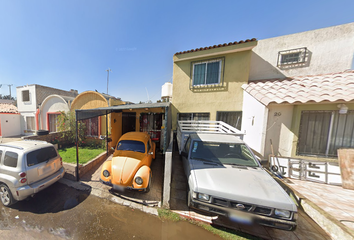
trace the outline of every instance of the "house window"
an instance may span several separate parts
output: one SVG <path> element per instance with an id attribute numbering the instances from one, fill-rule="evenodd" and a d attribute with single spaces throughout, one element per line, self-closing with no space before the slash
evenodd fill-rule
<path id="1" fill-rule="evenodd" d="M 336 157 L 337 155 L 337 149 L 342 148 L 354 148 L 354 111 L 348 111 L 347 114 L 339 114 L 339 111 L 303 111 L 301 115 L 297 153 L 299 155 L 315 156 Z"/>
<path id="2" fill-rule="evenodd" d="M 290 65 L 297 65 L 305 63 L 308 59 L 307 54 L 308 56 L 308 51 L 306 47 L 302 48 L 300 48 L 283 51 L 281 51 L 278 53 L 278 57 L 277 66 L 280 67 Z"/>
<path id="3" fill-rule="evenodd" d="M 57 132 L 57 119 L 60 114 L 61 113 L 51 113 L 49 114 L 48 115 L 48 120 L 47 118 L 48 124 L 48 130 L 51 132 Z"/>
<path id="4" fill-rule="evenodd" d="M 215 59 L 217 60 L 212 60 L 201 62 L 199 62 L 193 63 L 193 72 L 192 74 L 193 78 L 192 80 L 193 86 L 204 85 L 218 84 L 220 83 L 221 75 L 221 70 L 222 60 L 220 59 Z"/>
<path id="5" fill-rule="evenodd" d="M 242 111 L 233 111 L 229 112 L 217 112 L 217 121 L 222 121 L 240 130 L 241 130 L 242 115 Z"/>
<path id="6" fill-rule="evenodd" d="M 178 120 L 182 120 L 183 121 L 187 120 L 202 121 L 206 121 L 210 120 L 210 113 L 179 113 L 178 118 Z"/>
<path id="7" fill-rule="evenodd" d="M 32 131 L 30 130 L 35 130 L 35 117 L 28 117 L 27 115 L 26 120 L 26 122 L 27 130 Z"/>
<path id="8" fill-rule="evenodd" d="M 30 101 L 29 92 L 29 90 L 26 90 L 22 91 L 22 100 L 23 102 L 27 102 Z"/>
<path id="9" fill-rule="evenodd" d="M 98 117 L 96 117 L 92 118 L 83 120 L 82 121 L 85 125 L 86 128 L 85 133 L 86 136 L 99 136 L 99 121 Z"/>

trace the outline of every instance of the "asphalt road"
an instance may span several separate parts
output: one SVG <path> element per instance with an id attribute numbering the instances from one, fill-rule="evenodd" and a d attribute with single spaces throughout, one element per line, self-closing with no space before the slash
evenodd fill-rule
<path id="1" fill-rule="evenodd" d="M 57 183 L 24 201 L 18 202 L 10 207 L 3 207 L 1 204 L 0 221 L 0 233 L 1 239 L 9 239 L 13 238 L 30 239 L 220 239 L 220 238 L 201 228 L 184 221 L 177 222 L 163 221 L 157 217 L 146 213 L 113 203 L 108 200 L 89 195 L 89 192 L 79 191 L 59 183 Z"/>

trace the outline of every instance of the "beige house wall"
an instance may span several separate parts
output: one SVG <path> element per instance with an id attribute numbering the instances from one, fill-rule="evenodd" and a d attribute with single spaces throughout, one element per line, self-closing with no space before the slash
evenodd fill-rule
<path id="1" fill-rule="evenodd" d="M 177 113 L 210 113 L 210 120 L 216 120 L 217 111 L 242 111 L 243 90 L 241 86 L 248 82 L 251 56 L 251 49 L 258 43 L 255 41 L 236 45 L 189 53 L 182 54 L 174 56 L 173 78 L 172 117 L 172 128 L 176 130 L 177 120 Z M 193 62 L 203 60 L 215 59 L 216 58 L 223 58 L 223 84 L 213 87 L 191 88 L 191 83 Z"/>

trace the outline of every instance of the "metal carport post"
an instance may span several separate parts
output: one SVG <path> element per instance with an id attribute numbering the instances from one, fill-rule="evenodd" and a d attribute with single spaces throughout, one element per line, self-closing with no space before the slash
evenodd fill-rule
<path id="1" fill-rule="evenodd" d="M 91 118 L 93 117 L 97 117 L 101 116 L 106 115 L 106 153 L 108 157 L 108 114 L 112 112 L 112 110 L 102 109 L 98 108 L 96 109 L 83 110 L 79 109 L 75 110 L 76 122 L 76 138 L 75 136 L 76 144 L 76 164 L 77 162 L 76 171 L 76 180 L 79 181 L 79 153 L 78 148 L 79 144 L 78 127 L 78 121 Z"/>

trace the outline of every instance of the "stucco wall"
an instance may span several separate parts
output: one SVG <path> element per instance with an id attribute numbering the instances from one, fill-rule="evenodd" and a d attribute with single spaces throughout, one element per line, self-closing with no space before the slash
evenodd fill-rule
<path id="1" fill-rule="evenodd" d="M 320 29 L 283 36 L 261 40 L 259 40 L 257 45 L 253 50 L 251 62 L 250 80 L 255 80 L 277 78 L 282 78 L 285 76 L 297 76 L 310 75 L 339 72 L 352 68 L 354 49 L 354 23 L 350 23 L 342 25 Z M 307 47 L 310 52 L 309 66 L 286 69 L 281 69 L 277 67 L 278 51 Z"/>
<path id="2" fill-rule="evenodd" d="M 48 127 L 47 117 L 47 113 L 54 113 L 62 111 L 66 112 L 70 111 L 69 107 L 66 101 L 61 97 L 57 95 L 52 95 L 48 97 L 42 102 L 42 103 L 40 111 L 40 128 L 49 130 Z"/>
<path id="3" fill-rule="evenodd" d="M 73 101 L 71 105 L 71 111 L 75 111 L 77 109 L 92 109 L 102 107 L 108 107 L 108 102 L 100 93 L 92 91 L 88 91 L 86 92 L 80 93 Z M 105 136 L 106 130 L 106 116 L 101 116 L 101 134 Z M 110 129 L 110 121 L 108 121 L 108 129 Z"/>
<path id="4" fill-rule="evenodd" d="M 245 132 L 244 140 L 252 149 L 256 151 L 262 155 L 264 155 L 265 139 L 265 133 L 268 113 L 268 109 L 262 104 L 247 93 L 244 93 L 243 106 L 242 127 L 242 131 Z"/>
<path id="5" fill-rule="evenodd" d="M 247 45 L 240 44 L 248 50 L 230 53 L 226 53 L 221 49 L 217 49 L 205 50 L 207 51 L 211 51 L 212 56 L 205 56 L 205 51 L 202 51 L 174 56 L 173 79 L 173 93 L 172 102 L 173 106 L 172 115 L 172 128 L 176 130 L 177 113 L 210 113 L 210 120 L 216 120 L 216 111 L 242 111 L 243 92 L 241 86 L 248 81 L 249 73 L 249 67 L 251 56 L 250 48 L 256 45 L 256 42 L 252 42 Z M 202 88 L 196 88 L 190 89 L 191 69 L 191 62 L 218 58 L 219 57 L 224 57 L 224 84 L 220 87 L 210 88 L 212 87 Z"/>
<path id="6" fill-rule="evenodd" d="M 294 135 L 291 130 L 292 119 L 293 111 L 293 105 L 283 105 L 275 104 L 267 106 L 269 110 L 268 114 L 268 118 L 266 132 L 266 138 L 265 143 L 264 156 L 267 157 L 272 154 L 270 141 L 272 141 L 273 148 L 274 154 L 286 157 L 291 157 L 292 144 Z"/>
<path id="7" fill-rule="evenodd" d="M 20 114 L 13 114 L 7 113 L 5 114 L 0 114 L 0 123 L 1 130 L 0 132 L 2 137 L 8 137 L 21 135 L 21 128 L 19 128 L 20 124 L 20 118 L 21 118 Z"/>
<path id="8" fill-rule="evenodd" d="M 36 110 L 37 105 L 36 98 L 36 90 L 34 85 L 30 85 L 30 86 L 17 87 L 16 89 L 17 97 L 17 104 L 18 110 L 20 113 L 23 112 L 35 112 Z M 29 90 L 29 93 L 30 101 L 28 101 L 24 102 L 22 98 L 22 92 L 28 90 Z"/>

